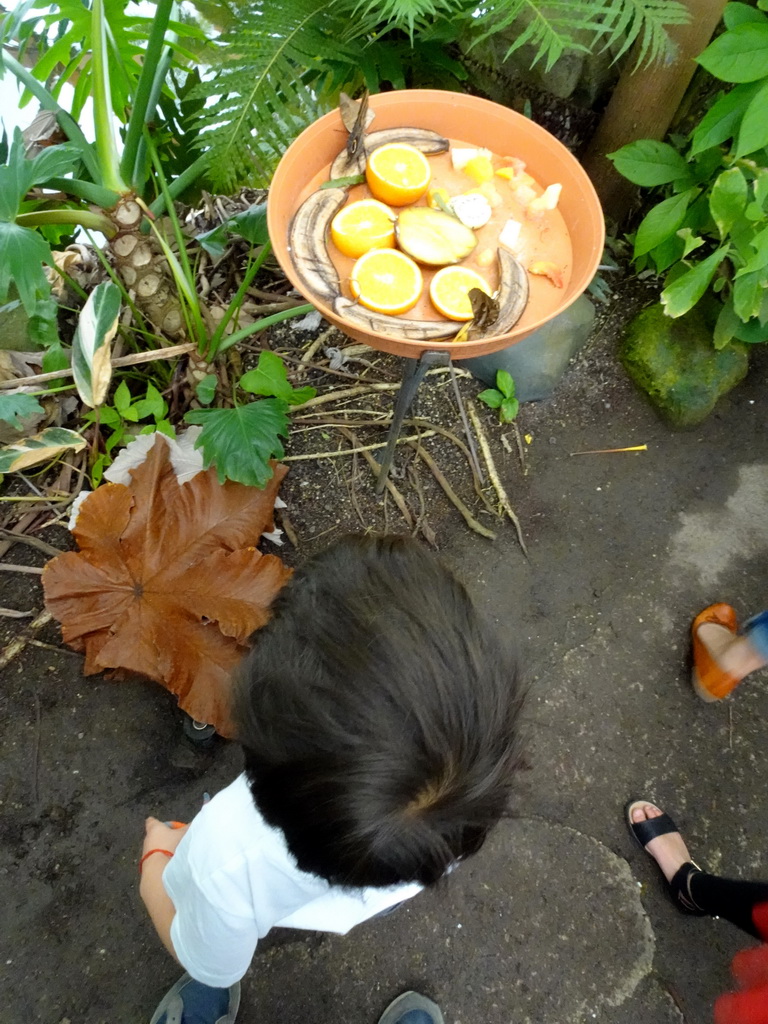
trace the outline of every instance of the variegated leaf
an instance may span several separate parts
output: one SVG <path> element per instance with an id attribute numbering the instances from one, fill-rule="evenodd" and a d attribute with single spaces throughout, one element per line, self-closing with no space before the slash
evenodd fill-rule
<path id="1" fill-rule="evenodd" d="M 98 284 L 89 297 L 80 315 L 72 346 L 72 365 L 75 384 L 82 400 L 87 405 L 95 408 L 103 402 L 107 394 L 111 377 L 111 341 L 116 333 L 121 303 L 120 290 L 112 281 Z"/>
<path id="2" fill-rule="evenodd" d="M 0 474 L 22 470 L 26 468 L 52 459 L 67 449 L 78 451 L 86 446 L 85 440 L 78 434 L 73 431 L 56 427 L 50 427 L 37 434 L 10 445 L 0 448 Z"/>

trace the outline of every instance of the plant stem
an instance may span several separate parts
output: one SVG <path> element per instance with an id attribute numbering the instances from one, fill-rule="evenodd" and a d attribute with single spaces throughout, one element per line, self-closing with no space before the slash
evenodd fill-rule
<path id="1" fill-rule="evenodd" d="M 120 161 L 113 126 L 106 32 L 106 17 L 104 9 L 104 0 L 93 0 L 92 13 L 92 79 L 93 103 L 96 149 L 101 170 L 103 183 L 106 187 L 121 193 L 127 193 L 129 190 L 120 173 Z"/>
<path id="2" fill-rule="evenodd" d="M 248 288 L 271 251 L 271 243 L 268 241 L 248 267 L 236 294 L 230 301 L 224 316 L 215 331 L 209 346 L 207 359 L 212 360 L 217 355 L 221 341 L 227 326 L 232 318 L 240 309 Z"/>
<path id="3" fill-rule="evenodd" d="M 173 181 L 168 186 L 168 195 L 171 199 L 175 199 L 199 177 L 206 170 L 209 160 L 208 152 L 202 154 Z M 149 205 L 150 212 L 157 217 L 166 210 L 166 196 L 162 194 Z"/>
<path id="4" fill-rule="evenodd" d="M 116 205 L 120 197 L 118 193 L 99 185 L 73 178 L 56 177 L 47 180 L 44 187 L 54 189 L 79 197 L 104 209 L 110 209 Z"/>
<path id="5" fill-rule="evenodd" d="M 115 236 L 116 232 L 114 224 L 105 215 L 90 211 L 61 209 L 57 210 L 40 210 L 17 215 L 15 222 L 19 225 L 25 227 L 32 227 L 49 224 L 72 224 L 100 231 L 109 237 Z"/>
<path id="6" fill-rule="evenodd" d="M 129 118 L 123 153 L 120 164 L 121 173 L 135 184 L 135 169 L 136 157 L 145 125 L 147 114 L 153 113 L 148 109 L 158 72 L 165 74 L 165 67 L 161 59 L 165 39 L 165 35 L 172 9 L 174 0 L 159 0 L 156 6 L 152 28 L 143 59 L 143 64 L 137 87 L 132 110 Z"/>
<path id="7" fill-rule="evenodd" d="M 313 304 L 306 304 L 261 319 L 234 333 L 222 342 L 218 350 L 217 355 L 221 354 L 245 338 L 274 324 L 293 317 L 302 316 L 314 310 Z"/>

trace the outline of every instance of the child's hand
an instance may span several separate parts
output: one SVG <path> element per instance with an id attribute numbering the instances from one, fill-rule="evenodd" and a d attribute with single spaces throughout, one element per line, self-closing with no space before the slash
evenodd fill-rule
<path id="1" fill-rule="evenodd" d="M 178 828 L 172 828 L 155 818 L 150 816 L 145 820 L 145 835 L 142 852 L 142 856 L 152 849 L 162 849 L 173 853 L 188 829 L 188 825 Z"/>

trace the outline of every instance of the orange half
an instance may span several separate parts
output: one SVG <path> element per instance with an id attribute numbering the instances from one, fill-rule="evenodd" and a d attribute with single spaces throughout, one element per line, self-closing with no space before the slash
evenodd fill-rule
<path id="1" fill-rule="evenodd" d="M 431 178 L 431 170 L 428 160 L 421 151 L 409 145 L 401 143 L 388 143 L 374 150 L 368 158 L 366 166 L 366 178 L 369 189 L 376 199 L 393 206 L 404 206 L 415 202 L 425 194 Z"/>
<path id="2" fill-rule="evenodd" d="M 405 312 L 416 304 L 422 292 L 423 280 L 420 269 L 412 259 L 398 250 L 386 248 L 371 250 L 357 260 L 350 275 L 350 288 L 353 295 L 361 304 L 374 311 L 393 315 Z"/>
<path id="3" fill-rule="evenodd" d="M 393 248 L 395 243 L 395 234 L 394 229 L 395 215 L 389 207 L 374 199 L 364 199 L 344 206 L 334 218 L 331 224 L 331 237 L 333 242 L 344 255 L 353 258 L 359 257 L 374 248 Z"/>
<path id="4" fill-rule="evenodd" d="M 440 270 L 434 275 L 430 287 L 430 299 L 436 310 L 449 319 L 460 321 L 468 321 L 474 316 L 469 295 L 471 289 L 478 288 L 490 296 L 492 292 L 486 280 L 475 271 L 463 266 L 448 266 Z"/>

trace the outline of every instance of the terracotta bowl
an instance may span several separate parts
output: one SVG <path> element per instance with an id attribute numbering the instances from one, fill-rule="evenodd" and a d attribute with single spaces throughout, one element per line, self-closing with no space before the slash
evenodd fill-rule
<path id="1" fill-rule="evenodd" d="M 371 96 L 370 105 L 377 115 L 370 131 L 401 126 L 416 126 L 433 130 L 446 137 L 503 154 L 511 153 L 525 160 L 528 170 L 543 187 L 559 181 L 563 186 L 559 207 L 570 234 L 574 261 L 570 279 L 552 310 L 534 322 L 526 321 L 507 334 L 454 345 L 449 341 L 412 341 L 350 325 L 315 295 L 306 295 L 327 320 L 354 339 L 382 351 L 413 358 L 425 350 L 451 349 L 457 358 L 470 358 L 498 350 L 523 339 L 572 304 L 584 291 L 594 275 L 602 255 L 604 242 L 604 222 L 599 200 L 585 171 L 564 145 L 543 128 L 518 113 L 490 101 L 463 94 L 434 90 L 403 90 Z M 347 142 L 338 111 L 332 111 L 309 126 L 288 148 L 278 166 L 270 188 L 268 204 L 268 228 L 274 251 L 283 271 L 298 291 L 303 292 L 288 249 L 288 232 L 294 214 L 303 201 L 327 176 L 329 165 Z"/>

